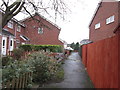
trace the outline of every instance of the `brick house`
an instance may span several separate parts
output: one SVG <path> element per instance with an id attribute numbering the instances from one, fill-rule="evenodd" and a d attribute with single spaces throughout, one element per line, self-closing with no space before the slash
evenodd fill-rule
<path id="1" fill-rule="evenodd" d="M 104 2 L 104 0 L 99 3 L 95 13 L 90 23 L 89 28 L 90 30 L 89 39 L 94 42 L 107 38 L 111 37 L 115 35 L 114 31 L 116 30 L 116 27 L 117 29 L 120 23 L 120 18 L 119 20 L 120 16 L 120 2 L 115 0 L 112 1 L 114 2 Z"/>
<path id="2" fill-rule="evenodd" d="M 51 45 L 63 45 L 63 44 L 59 39 L 58 41 L 59 34 L 61 29 L 56 25 L 49 21 L 44 18 L 44 17 L 37 13 L 36 12 L 33 16 L 33 18 L 31 17 L 25 18 L 27 19 L 22 20 L 22 24 L 23 22 L 26 26 L 25 31 L 24 35 L 25 33 L 25 36 L 29 37 L 30 41 L 29 43 L 31 44 L 44 45 L 48 44 Z"/>
<path id="3" fill-rule="evenodd" d="M 10 20 L 7 25 L 3 28 L 2 33 L 0 39 L 2 40 L 1 45 L 1 54 L 4 55 L 10 55 L 14 48 L 16 48 L 20 45 L 22 44 L 26 44 L 43 45 L 63 45 L 63 43 L 59 40 L 58 39 L 59 34 L 60 32 L 60 28 L 58 28 L 58 26 L 49 21 L 38 14 L 34 14 L 33 16 L 35 19 L 34 19 L 30 17 L 25 19 L 21 21 L 18 21 L 15 19 Z M 35 20 L 36 18 L 38 20 Z"/>

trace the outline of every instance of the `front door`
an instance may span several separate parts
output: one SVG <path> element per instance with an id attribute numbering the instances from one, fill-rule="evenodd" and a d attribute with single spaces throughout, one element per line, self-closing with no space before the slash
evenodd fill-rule
<path id="1" fill-rule="evenodd" d="M 2 37 L 2 55 L 6 55 L 6 50 L 7 52 L 6 48 L 7 50 L 7 37 Z"/>
<path id="2" fill-rule="evenodd" d="M 11 38 L 10 39 L 9 45 L 10 43 L 9 48 L 10 49 L 8 50 L 13 51 L 14 47 L 14 40 L 15 39 Z"/>

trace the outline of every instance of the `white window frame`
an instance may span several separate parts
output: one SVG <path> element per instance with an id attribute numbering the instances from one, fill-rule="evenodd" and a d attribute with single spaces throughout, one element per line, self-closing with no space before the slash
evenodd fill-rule
<path id="1" fill-rule="evenodd" d="M 101 26 L 100 23 L 96 23 L 98 24 L 95 24 L 95 29 L 101 28 L 99 27 Z"/>
<path id="2" fill-rule="evenodd" d="M 38 28 L 38 34 L 43 34 L 43 28 Z"/>
<path id="3" fill-rule="evenodd" d="M 17 31 L 20 32 L 21 32 L 21 26 L 19 25 L 17 25 Z"/>
<path id="4" fill-rule="evenodd" d="M 13 29 L 13 21 L 9 21 L 7 25 L 9 28 Z"/>
<path id="5" fill-rule="evenodd" d="M 110 16 L 110 17 L 106 19 L 106 24 L 109 24 L 114 22 L 115 20 L 115 16 L 113 15 L 114 16 Z"/>

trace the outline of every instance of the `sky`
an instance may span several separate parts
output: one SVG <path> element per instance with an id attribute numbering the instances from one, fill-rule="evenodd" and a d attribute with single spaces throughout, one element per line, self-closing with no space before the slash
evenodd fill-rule
<path id="1" fill-rule="evenodd" d="M 92 0 L 92 3 L 91 0 L 69 0 L 67 1 L 71 1 L 71 3 L 69 2 L 68 2 L 71 7 L 70 8 L 72 12 L 67 17 L 68 20 L 63 22 L 64 23 L 59 23 L 59 24 L 61 28 L 61 32 L 59 36 L 62 39 L 66 41 L 68 42 L 66 43 L 79 42 L 84 39 L 88 39 L 89 37 L 89 24 L 94 14 L 98 4 L 100 0 Z M 72 3 L 72 5 L 70 4 Z"/>

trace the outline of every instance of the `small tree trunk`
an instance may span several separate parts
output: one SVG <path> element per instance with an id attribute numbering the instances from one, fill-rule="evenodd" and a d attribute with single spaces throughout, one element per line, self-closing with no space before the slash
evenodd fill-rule
<path id="1" fill-rule="evenodd" d="M 0 56 L 1 58 L 1 53 L 2 41 L 2 14 L 0 12 Z"/>

